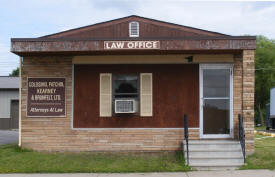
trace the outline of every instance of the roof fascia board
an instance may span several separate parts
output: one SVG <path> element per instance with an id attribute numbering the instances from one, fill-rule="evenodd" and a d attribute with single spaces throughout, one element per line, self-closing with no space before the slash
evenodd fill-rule
<path id="1" fill-rule="evenodd" d="M 104 41 L 102 40 L 91 41 L 87 40 L 83 41 L 77 40 L 79 41 L 23 41 L 19 41 L 13 40 L 11 47 L 11 52 L 18 54 L 21 53 L 31 53 L 58 52 L 86 52 L 105 51 L 111 51 L 109 50 L 104 50 Z M 251 39 L 218 39 L 184 40 L 160 40 L 161 45 L 159 49 L 147 49 L 147 50 L 170 51 L 177 51 L 200 50 L 244 50 L 246 49 L 251 50 L 255 50 L 256 46 L 256 42 L 255 37 Z M 126 51 L 121 49 L 115 51 Z M 133 50 L 138 51 L 137 48 Z"/>

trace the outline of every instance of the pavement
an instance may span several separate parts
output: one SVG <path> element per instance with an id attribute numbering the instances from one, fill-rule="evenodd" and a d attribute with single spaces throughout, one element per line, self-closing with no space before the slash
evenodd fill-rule
<path id="1" fill-rule="evenodd" d="M 18 131 L 16 130 L 0 130 L 0 145 L 13 143 L 17 143 L 18 141 Z"/>
<path id="2" fill-rule="evenodd" d="M 0 174 L 0 177 L 169 177 L 221 177 L 275 177 L 275 171 L 267 170 L 236 170 L 234 171 L 194 171 L 190 172 L 162 173 L 77 173 L 55 174 Z"/>

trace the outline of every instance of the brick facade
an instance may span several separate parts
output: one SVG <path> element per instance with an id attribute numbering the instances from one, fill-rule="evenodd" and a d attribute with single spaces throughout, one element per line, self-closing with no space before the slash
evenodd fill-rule
<path id="1" fill-rule="evenodd" d="M 243 88 L 242 98 L 243 102 L 242 107 L 242 112 L 244 120 L 244 124 L 246 137 L 246 150 L 249 154 L 254 152 L 254 88 L 255 84 L 254 81 L 255 77 L 254 68 L 254 50 L 244 50 L 243 53 L 243 71 L 242 76 L 243 74 L 243 79 L 242 90 Z"/>
<path id="2" fill-rule="evenodd" d="M 234 100 L 233 98 L 234 106 L 234 136 L 237 140 L 238 136 L 238 114 L 241 114 L 243 116 L 246 138 L 246 150 L 248 155 L 254 152 L 254 50 L 244 50 L 242 54 L 236 54 L 234 57 L 234 82 L 233 80 L 234 88 Z"/>
<path id="3" fill-rule="evenodd" d="M 72 57 L 57 56 L 53 57 L 24 57 L 22 69 L 22 101 L 21 105 L 22 119 L 21 134 L 22 146 L 36 150 L 57 151 L 162 151 L 179 150 L 181 147 L 181 141 L 184 140 L 184 129 L 170 129 L 160 128 L 152 129 L 148 128 L 118 129 L 72 129 Z M 66 118 L 26 118 L 27 77 L 66 77 Z M 247 152 L 254 152 L 254 145 L 253 134 L 254 122 L 253 118 L 254 114 L 253 110 L 254 98 L 254 69 L 254 55 L 253 51 L 243 51 L 243 55 L 235 55 L 234 60 L 234 127 L 235 139 L 238 132 L 237 117 L 238 113 L 243 113 L 244 118 L 247 142 Z M 199 129 L 190 129 L 190 139 L 199 139 Z"/>
<path id="4" fill-rule="evenodd" d="M 234 138 L 237 139 L 238 137 L 238 114 L 242 114 L 242 92 L 243 78 L 242 74 L 243 70 L 242 65 L 242 56 L 241 54 L 237 54 L 234 56 L 234 60 L 233 77 L 233 89 L 234 89 L 233 108 L 234 129 Z"/>

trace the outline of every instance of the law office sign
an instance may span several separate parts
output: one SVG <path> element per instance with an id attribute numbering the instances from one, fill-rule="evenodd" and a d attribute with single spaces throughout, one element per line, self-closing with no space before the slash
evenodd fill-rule
<path id="1" fill-rule="evenodd" d="M 130 49 L 160 49 L 160 41 L 104 41 L 104 50 L 113 50 Z"/>
<path id="2" fill-rule="evenodd" d="M 65 117 L 66 115 L 65 96 L 65 78 L 28 78 L 27 85 L 28 90 L 27 94 L 27 117 Z"/>

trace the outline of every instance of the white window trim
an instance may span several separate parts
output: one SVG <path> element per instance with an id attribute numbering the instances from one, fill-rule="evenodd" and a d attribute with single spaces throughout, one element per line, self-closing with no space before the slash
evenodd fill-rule
<path id="1" fill-rule="evenodd" d="M 129 37 L 139 37 L 139 22 L 135 21 L 131 21 L 130 23 L 129 21 Z M 136 23 L 137 25 L 137 34 L 133 35 L 134 34 L 131 34 L 132 29 L 131 26 L 132 23 Z"/>

